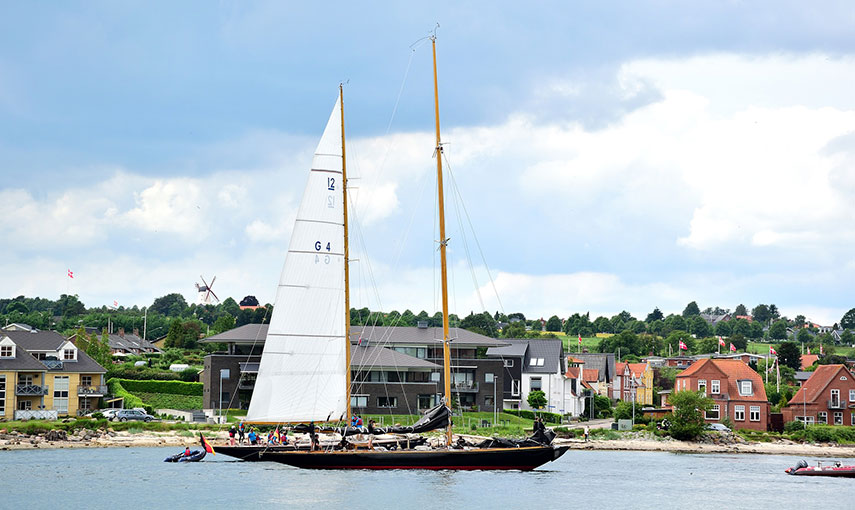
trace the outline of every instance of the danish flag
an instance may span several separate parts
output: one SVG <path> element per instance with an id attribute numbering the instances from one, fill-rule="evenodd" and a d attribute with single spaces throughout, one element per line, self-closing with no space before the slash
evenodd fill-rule
<path id="1" fill-rule="evenodd" d="M 687 346 L 684 342 L 680 341 L 679 342 L 679 349 L 683 350 L 687 350 Z"/>
<path id="2" fill-rule="evenodd" d="M 734 352 L 738 351 L 737 350 L 734 344 L 730 343 L 730 351 Z"/>
<path id="3" fill-rule="evenodd" d="M 770 354 L 772 354 L 777 355 L 777 354 L 776 350 L 772 347 L 770 345 Z"/>
<path id="4" fill-rule="evenodd" d="M 720 346 L 725 346 L 725 342 L 723 340 L 721 336 L 720 337 L 719 335 L 718 340 Z"/>
<path id="5" fill-rule="evenodd" d="M 67 271 L 67 275 L 68 277 L 73 279 L 73 273 L 69 268 Z"/>
<path id="6" fill-rule="evenodd" d="M 580 333 L 579 332 L 578 339 L 578 344 L 581 345 L 582 343 L 582 338 Z"/>

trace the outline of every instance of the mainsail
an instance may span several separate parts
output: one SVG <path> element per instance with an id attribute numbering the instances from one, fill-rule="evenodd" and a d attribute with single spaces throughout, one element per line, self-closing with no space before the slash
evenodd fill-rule
<path id="1" fill-rule="evenodd" d="M 247 416 L 247 421 L 273 423 L 337 420 L 346 413 L 346 359 L 344 257 L 344 206 L 342 199 L 342 135 L 341 96 L 339 96 L 315 153 L 308 181 L 294 225 L 276 296 L 275 303 L 253 394 Z"/>

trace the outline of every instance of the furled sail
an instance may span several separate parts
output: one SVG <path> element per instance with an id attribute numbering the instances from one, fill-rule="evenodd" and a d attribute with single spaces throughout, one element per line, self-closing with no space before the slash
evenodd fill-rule
<path id="1" fill-rule="evenodd" d="M 308 181 L 294 225 L 276 296 L 274 309 L 247 417 L 247 421 L 275 423 L 336 420 L 346 413 L 346 364 L 344 262 L 344 206 L 342 199 L 342 145 L 341 100 L 339 96 L 315 153 Z"/>

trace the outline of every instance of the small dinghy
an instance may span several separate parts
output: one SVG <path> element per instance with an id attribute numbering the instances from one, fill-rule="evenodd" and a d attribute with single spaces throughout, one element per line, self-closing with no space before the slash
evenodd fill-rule
<path id="1" fill-rule="evenodd" d="M 188 453 L 189 455 L 184 452 L 174 455 L 165 458 L 164 462 L 197 462 L 201 460 L 206 456 L 207 452 L 203 449 L 201 450 L 194 450 Z"/>
<path id="2" fill-rule="evenodd" d="M 835 461 L 832 465 L 823 466 L 821 462 L 818 462 L 817 466 L 809 466 L 803 459 L 794 466 L 786 469 L 785 472 L 791 475 L 802 476 L 820 476 L 843 477 L 855 477 L 855 465 L 844 465 L 839 461 Z"/>
<path id="3" fill-rule="evenodd" d="M 164 459 L 164 462 L 196 462 L 200 461 L 205 457 L 208 452 L 216 454 L 213 449 L 204 437 L 200 431 L 200 444 L 202 445 L 202 449 L 189 451 L 189 447 L 185 451 L 168 457 Z"/>

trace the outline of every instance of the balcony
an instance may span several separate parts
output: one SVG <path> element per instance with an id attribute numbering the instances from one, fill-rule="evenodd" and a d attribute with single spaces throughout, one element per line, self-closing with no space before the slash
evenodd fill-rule
<path id="1" fill-rule="evenodd" d="M 105 395 L 108 391 L 107 386 L 103 385 L 91 385 L 87 386 L 78 386 L 78 396 L 93 397 L 100 397 Z"/>
<path id="2" fill-rule="evenodd" d="M 832 399 L 828 400 L 827 404 L 829 409 L 844 409 L 848 406 L 847 405 L 845 401 Z"/>
<path id="3" fill-rule="evenodd" d="M 61 370 L 63 367 L 63 362 L 60 360 L 49 360 L 41 360 L 41 363 L 46 366 L 50 370 Z"/>
<path id="4" fill-rule="evenodd" d="M 14 414 L 15 420 L 52 420 L 54 421 L 58 419 L 58 412 L 55 410 L 16 410 Z"/>
<path id="5" fill-rule="evenodd" d="M 452 391 L 461 392 L 471 392 L 473 393 L 478 392 L 478 382 L 470 381 L 465 381 L 461 382 L 452 382 L 451 387 Z"/>
<path id="6" fill-rule="evenodd" d="M 45 386 L 30 384 L 17 384 L 15 394 L 18 396 L 43 396 L 48 394 L 48 388 Z"/>
<path id="7" fill-rule="evenodd" d="M 241 390 L 254 390 L 255 382 L 255 380 L 240 380 L 238 384 L 238 389 Z"/>

